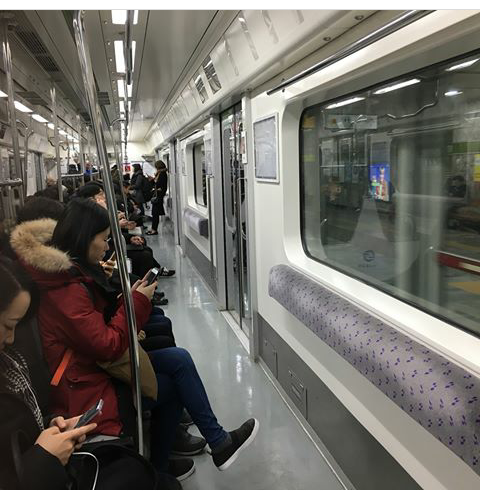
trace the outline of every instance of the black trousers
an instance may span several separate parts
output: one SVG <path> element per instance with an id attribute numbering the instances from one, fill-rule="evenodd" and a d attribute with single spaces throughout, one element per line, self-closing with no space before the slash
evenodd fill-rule
<path id="1" fill-rule="evenodd" d="M 156 261 L 153 255 L 153 251 L 148 246 L 144 246 L 143 249 L 136 249 L 136 246 L 131 248 L 130 250 L 127 245 L 127 256 L 131 259 L 132 263 L 132 272 L 140 278 L 143 278 L 150 269 L 154 267 L 160 268 L 160 264 Z"/>
<path id="2" fill-rule="evenodd" d="M 159 217 L 165 215 L 165 209 L 164 211 L 163 201 L 164 197 L 163 196 L 159 196 L 157 202 L 152 204 L 152 230 L 154 231 L 158 231 Z"/>

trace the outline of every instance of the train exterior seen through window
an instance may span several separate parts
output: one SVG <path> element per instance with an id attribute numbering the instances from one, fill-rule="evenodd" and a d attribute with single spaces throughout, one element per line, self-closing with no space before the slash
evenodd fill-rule
<path id="1" fill-rule="evenodd" d="M 132 192 L 131 176 L 139 168 L 147 183 L 156 176 L 155 162 L 163 161 L 169 180 L 162 194 L 152 188 L 144 204 L 145 226 L 160 210 L 159 231 L 147 231 L 149 244 L 163 246 L 167 230 L 177 255 L 188 262 L 212 298 L 215 307 L 248 354 L 249 366 L 258 368 L 291 411 L 342 489 L 478 489 L 480 485 L 480 205 L 480 10 L 228 10 L 100 11 L 0 11 L 0 23 L 15 24 L 1 35 L 9 42 L 10 57 L 3 55 L 0 82 L 0 222 L 8 236 L 25 199 L 48 187 L 66 201 L 81 186 L 96 179 L 116 187 L 117 202 Z M 213 305 L 202 306 L 202 295 L 188 287 L 189 305 L 207 316 Z M 220 381 L 236 373 L 214 372 Z"/>

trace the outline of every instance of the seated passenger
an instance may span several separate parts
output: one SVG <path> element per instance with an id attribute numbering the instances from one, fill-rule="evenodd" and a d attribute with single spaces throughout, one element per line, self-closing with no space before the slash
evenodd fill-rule
<path id="1" fill-rule="evenodd" d="M 108 246 L 106 242 L 110 233 L 108 214 L 105 209 L 91 201 L 76 199 L 70 202 L 56 226 L 47 222 L 44 231 L 37 237 L 38 243 L 27 242 L 18 226 L 12 233 L 11 244 L 17 255 L 29 271 L 41 290 L 40 306 L 38 319 L 43 341 L 45 356 L 53 375 L 68 348 L 74 353 L 58 386 L 52 388 L 53 411 L 70 411 L 72 415 L 80 414 L 101 398 L 106 402 L 95 433 L 117 436 L 123 431 L 122 417 L 118 407 L 115 389 L 110 376 L 97 365 L 97 361 L 114 361 L 119 359 L 129 346 L 128 329 L 124 307 L 120 302 L 111 316 L 106 320 L 104 312 L 108 303 L 103 289 L 95 280 L 94 273 Z M 221 427 L 212 411 L 204 387 L 189 352 L 180 348 L 172 347 L 150 352 L 150 357 L 157 377 L 158 389 L 158 400 L 145 399 L 145 407 L 152 409 L 151 443 L 152 461 L 160 471 L 168 471 L 168 455 L 171 450 L 177 425 L 184 405 L 210 446 L 214 463 L 221 470 L 226 469 L 237 457 L 239 452 L 251 443 L 258 430 L 258 421 L 252 418 L 230 434 Z M 131 288 L 138 331 L 147 323 L 151 310 L 150 303 L 156 284 L 148 286 L 143 283 Z M 193 460 L 181 467 L 185 475 L 193 471 Z"/>
<path id="2" fill-rule="evenodd" d="M 0 468 L 0 489 L 43 489 L 47 490 L 77 488 L 117 489 L 122 488 L 138 489 L 167 488 L 179 488 L 178 481 L 165 475 L 157 482 L 158 476 L 148 462 L 132 451 L 116 446 L 103 447 L 99 450 L 90 449 L 88 454 L 78 452 L 86 438 L 86 434 L 97 428 L 95 422 L 75 429 L 79 415 L 65 420 L 61 415 L 45 421 L 38 405 L 39 401 L 31 383 L 27 364 L 24 358 L 14 347 L 15 329 L 20 322 L 28 320 L 35 311 L 37 295 L 34 285 L 26 273 L 8 258 L 0 258 L 0 292 L 2 296 L 0 303 L 0 447 L 2 454 L 2 462 Z M 81 460 L 94 456 L 99 464 L 98 479 L 94 478 L 93 473 Z"/>

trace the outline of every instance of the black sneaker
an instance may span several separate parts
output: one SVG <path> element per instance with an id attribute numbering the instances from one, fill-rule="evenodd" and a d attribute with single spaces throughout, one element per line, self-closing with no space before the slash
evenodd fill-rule
<path id="1" fill-rule="evenodd" d="M 185 427 L 179 425 L 177 428 L 176 435 L 173 446 L 171 450 L 171 454 L 186 456 L 202 453 L 206 445 L 206 440 L 202 437 L 195 436 L 190 434 Z"/>
<path id="2" fill-rule="evenodd" d="M 159 272 L 159 275 L 157 276 L 164 277 L 170 277 L 175 275 L 176 271 L 172 269 L 169 269 L 165 267 L 162 267 Z"/>
<path id="3" fill-rule="evenodd" d="M 180 420 L 180 424 L 184 426 L 188 426 L 193 425 L 193 421 L 190 415 L 186 409 L 183 409 L 182 416 Z"/>
<path id="4" fill-rule="evenodd" d="M 154 293 L 151 301 L 154 306 L 160 306 L 167 305 L 168 303 L 168 299 L 161 297 L 156 293 Z"/>
<path id="5" fill-rule="evenodd" d="M 182 459 L 168 459 L 168 474 L 175 477 L 178 481 L 182 481 L 189 477 L 195 470 L 195 465 L 193 460 L 188 458 Z"/>
<path id="6" fill-rule="evenodd" d="M 214 463 L 218 469 L 222 471 L 227 469 L 237 458 L 241 451 L 245 449 L 254 440 L 259 428 L 259 423 L 257 419 L 252 418 L 248 420 L 237 429 L 229 432 L 232 440 L 230 444 L 220 451 L 212 452 L 212 456 Z"/>

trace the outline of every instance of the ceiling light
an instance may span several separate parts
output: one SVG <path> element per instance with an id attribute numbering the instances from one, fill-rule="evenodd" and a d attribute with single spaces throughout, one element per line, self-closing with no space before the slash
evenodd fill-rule
<path id="1" fill-rule="evenodd" d="M 474 64 L 480 59 L 478 58 L 469 61 L 454 65 L 446 69 L 446 71 L 451 71 L 458 70 L 464 68 L 469 67 Z"/>
<path id="2" fill-rule="evenodd" d="M 420 79 L 415 78 L 399 83 L 374 91 L 374 94 L 382 94 L 399 89 L 421 82 Z"/>
<path id="3" fill-rule="evenodd" d="M 127 19 L 127 10 L 112 10 L 112 24 L 125 24 Z M 135 26 L 138 22 L 138 10 L 134 11 L 133 23 Z"/>
<path id="4" fill-rule="evenodd" d="M 455 90 L 451 90 L 444 93 L 444 95 L 448 97 L 450 96 L 454 96 L 459 95 L 463 93 L 462 91 Z"/>
<path id="5" fill-rule="evenodd" d="M 128 97 L 130 98 L 132 97 L 133 85 L 134 84 L 129 84 L 131 85 L 127 85 Z"/>
<path id="6" fill-rule="evenodd" d="M 121 113 L 124 112 L 125 112 L 125 108 L 124 101 L 119 101 L 119 108 Z"/>
<path id="7" fill-rule="evenodd" d="M 117 81 L 118 95 L 120 98 L 124 98 L 125 97 L 124 84 L 124 80 L 122 79 L 118 80 Z"/>
<path id="8" fill-rule="evenodd" d="M 30 113 L 34 111 L 32 110 L 21 103 L 17 101 L 14 101 L 14 105 L 16 109 L 24 113 Z"/>
<path id="9" fill-rule="evenodd" d="M 64 130 L 60 129 L 59 128 L 59 133 L 64 136 L 67 136 L 67 134 Z"/>
<path id="10" fill-rule="evenodd" d="M 331 109 L 336 108 L 350 104 L 363 100 L 365 100 L 365 98 L 363 97 L 355 97 L 335 103 L 327 106 L 326 109 Z"/>
<path id="11" fill-rule="evenodd" d="M 56 128 L 54 127 L 53 123 L 48 123 L 47 127 L 48 125 L 48 129 L 49 128 L 53 130 Z"/>
<path id="12" fill-rule="evenodd" d="M 43 123 L 47 123 L 48 121 L 48 120 L 37 114 L 33 114 L 32 117 L 32 118 L 38 122 Z"/>
<path id="13" fill-rule="evenodd" d="M 4 98 L 8 96 L 7 94 L 0 90 L 0 98 Z"/>
<path id="14" fill-rule="evenodd" d="M 116 71 L 120 73 L 125 73 L 125 67 L 124 48 L 124 44 L 122 40 L 117 40 L 115 41 L 114 42 L 114 46 L 116 65 Z"/>
<path id="15" fill-rule="evenodd" d="M 134 39 L 132 42 L 132 70 L 134 69 L 135 65 L 135 58 L 136 42 Z"/>

